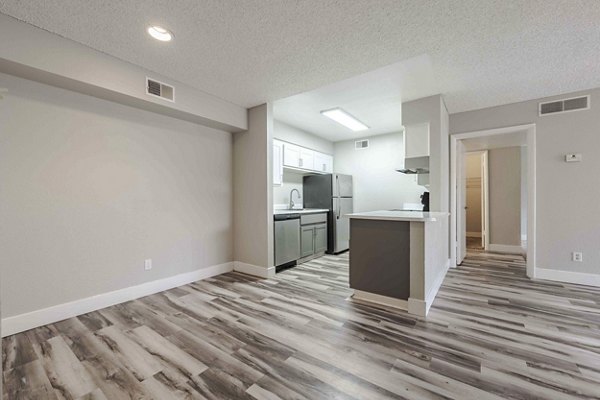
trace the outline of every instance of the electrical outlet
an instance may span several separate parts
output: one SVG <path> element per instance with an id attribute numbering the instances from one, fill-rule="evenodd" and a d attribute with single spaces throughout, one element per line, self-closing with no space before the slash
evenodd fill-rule
<path id="1" fill-rule="evenodd" d="M 145 270 L 151 270 L 152 268 L 152 259 L 146 259 L 144 263 L 144 266 Z"/>
<path id="2" fill-rule="evenodd" d="M 583 260 L 583 256 L 581 252 L 573 252 L 572 255 L 572 261 L 577 262 L 582 262 Z"/>

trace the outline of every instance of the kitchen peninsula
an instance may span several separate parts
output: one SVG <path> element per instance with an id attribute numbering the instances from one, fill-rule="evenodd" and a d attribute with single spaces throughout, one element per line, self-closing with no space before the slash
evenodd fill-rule
<path id="1" fill-rule="evenodd" d="M 445 239 L 448 227 L 448 212 L 393 211 L 389 210 L 349 214 L 350 222 L 350 287 L 354 289 L 353 298 L 382 304 L 407 310 L 411 314 L 426 316 L 448 269 L 448 246 Z"/>

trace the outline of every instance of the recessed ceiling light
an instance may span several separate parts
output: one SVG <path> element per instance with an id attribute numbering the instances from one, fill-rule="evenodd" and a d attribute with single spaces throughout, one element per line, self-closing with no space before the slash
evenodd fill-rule
<path id="1" fill-rule="evenodd" d="M 173 34 L 168 30 L 160 26 L 152 26 L 148 27 L 147 32 L 154 38 L 160 41 L 167 42 L 172 40 L 173 36 Z"/>
<path id="2" fill-rule="evenodd" d="M 350 129 L 353 131 L 360 131 L 367 130 L 370 128 L 340 108 L 335 108 L 333 109 L 321 111 L 321 114 Z"/>

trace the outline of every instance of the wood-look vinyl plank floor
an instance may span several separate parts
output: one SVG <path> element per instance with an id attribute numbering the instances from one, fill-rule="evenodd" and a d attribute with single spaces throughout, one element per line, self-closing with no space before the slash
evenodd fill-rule
<path id="1" fill-rule="evenodd" d="M 600 289 L 587 286 L 528 280 L 522 257 L 487 253 L 480 250 L 470 252 L 461 266 L 449 272 L 426 320 L 397 310 L 349 299 L 352 292 L 348 287 L 348 255 L 322 257 L 278 274 L 272 279 L 259 279 L 238 273 L 229 273 L 4 338 L 2 346 L 4 400 L 121 399 L 457 399 L 493 400 L 502 399 L 600 399 Z"/>

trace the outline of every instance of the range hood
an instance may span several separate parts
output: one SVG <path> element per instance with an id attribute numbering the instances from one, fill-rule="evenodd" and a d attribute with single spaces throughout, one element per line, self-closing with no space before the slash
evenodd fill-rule
<path id="1" fill-rule="evenodd" d="M 396 171 L 406 174 L 429 174 L 429 156 L 424 156 L 422 157 L 413 157 L 405 158 L 404 163 L 404 168 L 398 169 Z"/>

